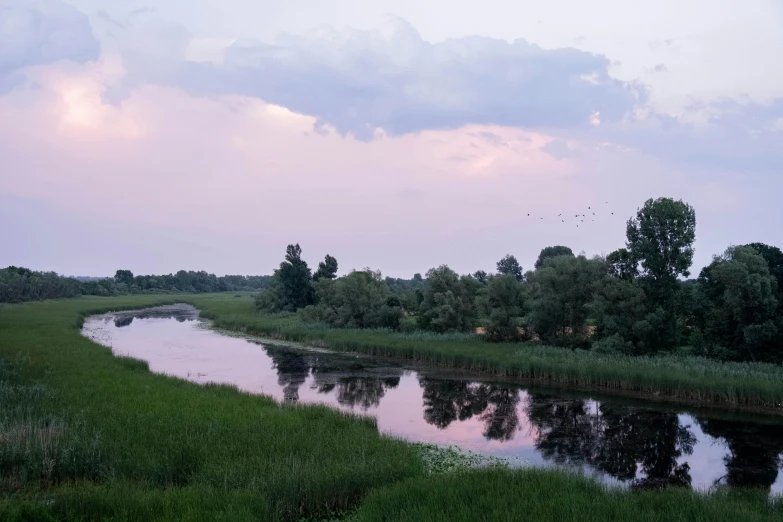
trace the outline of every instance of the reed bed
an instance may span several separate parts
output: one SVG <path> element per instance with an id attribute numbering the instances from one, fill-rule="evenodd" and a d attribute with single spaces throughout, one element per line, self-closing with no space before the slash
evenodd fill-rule
<path id="1" fill-rule="evenodd" d="M 257 313 L 249 299 L 235 300 L 206 295 L 192 297 L 188 301 L 203 310 L 203 315 L 212 319 L 217 327 L 259 336 L 310 344 L 335 350 L 401 358 L 539 382 L 546 384 L 620 392 L 664 400 L 676 400 L 707 405 L 763 410 L 772 413 L 783 413 L 783 366 L 764 363 L 740 363 L 722 362 L 704 358 L 674 355 L 643 357 L 598 354 L 590 351 L 544 346 L 534 343 L 492 344 L 473 334 L 454 334 L 442 335 L 426 332 L 404 333 L 380 330 L 333 329 L 323 325 L 303 323 L 296 314 L 265 315 Z"/>
<path id="2" fill-rule="evenodd" d="M 608 490 L 585 478 L 554 471 L 494 469 L 473 471 L 474 458 L 380 436 L 373 419 L 351 416 L 320 406 L 284 406 L 271 399 L 242 393 L 230 386 L 196 384 L 150 372 L 145 362 L 112 355 L 110 350 L 83 337 L 78 330 L 87 314 L 187 301 L 201 308 L 222 327 L 353 351 L 401 356 L 498 373 L 540 375 L 568 379 L 603 379 L 605 383 L 628 382 L 628 374 L 648 380 L 646 372 L 679 373 L 707 388 L 706 380 L 717 376 L 762 383 L 779 375 L 774 368 L 704 365 L 700 360 L 654 359 L 637 369 L 637 361 L 606 359 L 527 345 L 493 346 L 472 335 L 401 334 L 384 331 L 347 331 L 300 323 L 295 316 L 258 316 L 248 296 L 218 295 L 176 297 L 163 301 L 154 296 L 79 299 L 19 304 L 0 308 L 0 520 L 230 521 L 421 520 L 620 520 L 637 521 L 746 520 L 781 520 L 781 500 L 758 493 L 714 493 L 703 495 L 686 491 L 636 492 Z M 748 387 L 732 384 L 738 391 L 725 394 L 746 397 Z M 649 387 L 678 380 L 665 377 L 644 384 Z M 614 367 L 601 371 L 601 360 Z"/>

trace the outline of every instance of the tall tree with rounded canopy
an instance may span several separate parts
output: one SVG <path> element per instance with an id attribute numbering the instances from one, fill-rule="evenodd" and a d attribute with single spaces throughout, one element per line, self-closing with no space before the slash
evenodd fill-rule
<path id="1" fill-rule="evenodd" d="M 497 263 L 497 271 L 501 274 L 509 274 L 514 276 L 519 281 L 521 281 L 523 277 L 522 267 L 513 255 L 508 254 Z"/>
<path id="2" fill-rule="evenodd" d="M 574 257 L 573 251 L 569 247 L 558 245 L 544 248 L 541 252 L 534 266 L 536 270 L 540 269 L 543 265 L 546 259 L 560 256 L 567 256 Z"/>
<path id="3" fill-rule="evenodd" d="M 651 309 L 658 309 L 663 316 L 656 349 L 674 349 L 677 341 L 677 321 L 675 311 L 678 277 L 690 275 L 689 269 L 692 263 L 695 234 L 696 218 L 694 209 L 686 203 L 668 198 L 659 198 L 646 201 L 635 217 L 628 221 L 626 247 L 629 254 L 629 262 L 631 266 L 638 266 L 640 279 L 649 300 Z"/>

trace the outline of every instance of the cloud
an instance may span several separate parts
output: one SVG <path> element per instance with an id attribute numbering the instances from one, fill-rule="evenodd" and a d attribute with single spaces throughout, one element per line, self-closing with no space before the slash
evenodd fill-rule
<path id="1" fill-rule="evenodd" d="M 638 102 L 645 99 L 645 90 L 638 85 L 613 79 L 608 72 L 611 63 L 606 57 L 569 48 L 546 50 L 521 39 L 512 42 L 475 36 L 434 43 L 425 42 L 409 23 L 393 16 L 377 31 L 321 28 L 304 36 L 280 35 L 271 45 L 251 40 L 239 40 L 226 49 L 224 64 L 198 63 L 170 54 L 171 42 L 147 39 L 147 51 L 126 47 L 124 56 L 133 82 L 150 82 L 179 87 L 193 94 L 210 96 L 234 94 L 255 97 L 316 118 L 318 125 L 328 124 L 344 135 L 349 133 L 361 139 L 371 139 L 379 126 L 391 137 L 428 129 L 447 129 L 469 124 L 489 124 L 535 128 L 588 126 L 591 115 L 599 111 L 604 121 L 618 121 L 626 117 Z M 151 49 L 148 42 L 158 42 L 161 48 Z"/>
<path id="2" fill-rule="evenodd" d="M 747 99 L 731 99 L 693 104 L 684 115 L 674 116 L 657 113 L 652 113 L 643 118 L 621 124 L 603 125 L 597 131 L 604 140 L 641 150 L 649 154 L 692 167 L 719 172 L 752 173 L 758 175 L 779 175 L 783 168 L 783 129 L 779 124 L 783 115 L 783 96 L 764 104 Z"/>
<path id="3" fill-rule="evenodd" d="M 63 60 L 69 60 L 82 63 L 96 59 L 99 54 L 99 46 L 86 16 L 74 8 L 58 0 L 4 0 L 0 5 L 0 94 L 8 92 L 22 81 L 20 71 L 29 66 L 42 65 Z"/>
<path id="4" fill-rule="evenodd" d="M 665 64 L 659 63 L 653 68 L 653 72 L 668 72 L 668 69 Z"/>
<path id="5" fill-rule="evenodd" d="M 541 149 L 554 158 L 558 160 L 566 159 L 576 155 L 576 151 L 570 148 L 567 142 L 559 139 L 555 139 L 544 145 Z"/>

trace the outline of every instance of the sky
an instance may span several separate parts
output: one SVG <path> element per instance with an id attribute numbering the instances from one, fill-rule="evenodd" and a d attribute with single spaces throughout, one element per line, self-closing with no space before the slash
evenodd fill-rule
<path id="1" fill-rule="evenodd" d="M 408 277 L 445 263 L 460 273 L 494 270 L 496 261 L 510 252 L 528 270 L 543 247 L 561 244 L 592 257 L 624 247 L 626 222 L 648 198 L 671 197 L 693 204 L 698 219 L 693 274 L 730 245 L 757 242 L 783 246 L 783 66 L 783 0 L 597 1 L 453 0 L 221 0 L 0 0 L 0 266 L 15 265 L 73 275 L 107 276 L 122 268 L 140 275 L 202 269 L 218 274 L 269 274 L 280 263 L 288 243 L 299 243 L 312 267 L 327 254 L 337 257 L 341 273 L 370 266 L 391 277 Z"/>

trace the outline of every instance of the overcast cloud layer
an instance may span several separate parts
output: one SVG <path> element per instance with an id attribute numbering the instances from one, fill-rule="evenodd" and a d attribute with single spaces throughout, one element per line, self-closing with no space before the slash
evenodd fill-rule
<path id="1" fill-rule="evenodd" d="M 218 272 L 271 272 L 287 242 L 299 241 L 315 260 L 328 252 L 337 256 L 343 270 L 368 266 L 402 277 L 444 262 L 463 272 L 490 268 L 504 253 L 516 253 L 528 267 L 541 247 L 560 243 L 594 254 L 622 247 L 624 222 L 647 197 L 681 197 L 696 205 L 699 219 L 697 262 L 703 264 L 731 243 L 758 241 L 783 244 L 778 225 L 783 215 L 772 195 L 783 188 L 783 87 L 772 72 L 761 96 L 726 87 L 710 96 L 680 88 L 678 109 L 659 101 L 658 91 L 674 88 L 679 68 L 672 48 L 697 44 L 672 40 L 664 30 L 645 45 L 658 48 L 643 79 L 618 75 L 617 49 L 585 50 L 587 36 L 572 34 L 572 45 L 544 47 L 520 34 L 510 41 L 495 34 L 466 33 L 441 41 L 428 41 L 406 20 L 390 14 L 372 28 L 318 26 L 299 35 L 278 31 L 273 38 L 233 33 L 224 25 L 200 26 L 196 35 L 175 17 L 174 0 L 163 0 L 160 11 L 136 4 L 119 13 L 77 1 L 82 10 L 56 0 L 0 0 L 0 152 L 3 162 L 0 265 L 17 264 L 69 273 L 108 274 L 124 265 L 136 272 L 167 272 L 184 267 Z M 589 207 L 602 209 L 595 221 L 566 223 L 558 214 L 575 215 Z M 756 48 L 759 63 L 777 48 Z M 716 18 L 732 6 L 715 2 Z M 710 33 L 702 31 L 698 46 L 712 42 Z M 486 13 L 500 24 L 504 14 Z"/>

